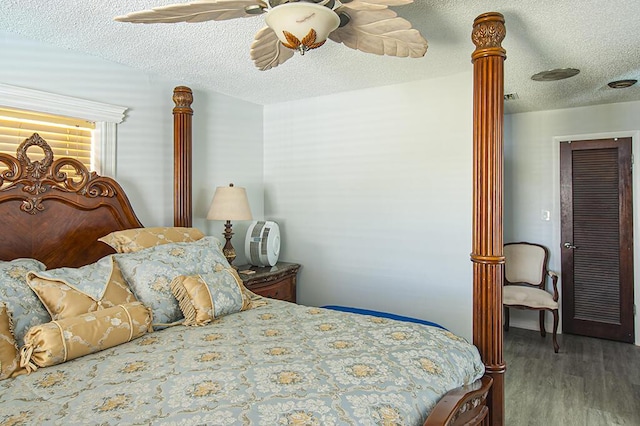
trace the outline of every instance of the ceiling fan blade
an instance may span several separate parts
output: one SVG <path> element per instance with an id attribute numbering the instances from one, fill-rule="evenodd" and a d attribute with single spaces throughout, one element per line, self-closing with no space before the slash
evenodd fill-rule
<path id="1" fill-rule="evenodd" d="M 397 16 L 395 12 L 389 9 L 373 10 L 357 10 L 343 5 L 335 12 L 346 12 L 351 19 L 349 23 L 343 27 L 337 29 L 330 34 L 329 38 L 350 48 L 373 54 L 415 58 L 424 56 L 429 45 L 418 30 L 412 28 L 411 23 L 404 19 Z"/>
<path id="2" fill-rule="evenodd" d="M 250 54 L 255 66 L 262 71 L 268 70 L 277 66 L 283 63 L 294 55 L 294 51 L 283 46 L 274 31 L 270 27 L 266 26 L 258 31 L 252 44 Z"/>
<path id="3" fill-rule="evenodd" d="M 212 20 L 223 20 L 253 16 L 256 14 L 256 8 L 263 9 L 268 6 L 263 0 L 202 0 L 193 2 L 176 4 L 158 7 L 143 11 L 133 12 L 123 16 L 119 16 L 113 19 L 120 22 L 143 23 L 153 23 L 200 22 Z M 249 13 L 247 8 L 254 11 Z"/>
<path id="4" fill-rule="evenodd" d="M 345 7 L 348 7 L 349 9 L 362 10 L 378 10 L 385 9 L 389 6 L 400 6 L 408 4 L 413 3 L 413 0 L 354 0 L 348 3 L 345 3 Z"/>

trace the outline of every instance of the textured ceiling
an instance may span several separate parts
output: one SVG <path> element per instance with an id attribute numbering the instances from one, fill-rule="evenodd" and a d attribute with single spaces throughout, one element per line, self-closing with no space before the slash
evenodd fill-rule
<path id="1" fill-rule="evenodd" d="M 351 90 L 440 77 L 472 70 L 469 58 L 474 48 L 470 40 L 473 18 L 484 12 L 497 11 L 506 16 L 507 37 L 503 44 L 507 51 L 505 67 L 505 93 L 516 92 L 520 99 L 506 103 L 506 112 L 521 112 L 640 100 L 640 83 L 628 89 L 611 89 L 606 86 L 609 81 L 629 78 L 640 79 L 640 0 L 620 0 L 608 2 L 600 0 L 503 0 L 485 1 L 417 0 L 412 4 L 395 8 L 399 15 L 411 21 L 430 43 L 425 58 L 413 59 L 377 56 L 356 51 L 330 41 L 321 48 L 293 58 L 275 69 L 263 72 L 255 69 L 248 53 L 254 35 L 264 24 L 264 15 L 226 21 L 146 25 L 114 22 L 113 17 L 152 7 L 180 2 L 175 0 L 123 0 L 118 2 L 103 0 L 1 0 L 0 5 L 0 31 L 12 33 L 53 45 L 82 52 L 187 83 L 194 88 L 201 87 L 259 104 L 269 104 Z M 567 80 L 548 82 L 531 81 L 530 76 L 540 71 L 566 67 L 580 68 L 580 74 Z"/>

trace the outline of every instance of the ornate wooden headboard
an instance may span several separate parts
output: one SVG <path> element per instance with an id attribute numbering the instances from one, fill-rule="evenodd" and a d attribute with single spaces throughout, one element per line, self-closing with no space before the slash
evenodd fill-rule
<path id="1" fill-rule="evenodd" d="M 18 147 L 15 157 L 7 154 L 0 154 L 0 162 L 8 169 L 0 172 L 0 218 L 2 222 L 0 234 L 0 260 L 9 260 L 22 257 L 34 258 L 43 262 L 48 268 L 81 266 L 91 263 L 108 254 L 114 253 L 111 248 L 97 239 L 113 231 L 143 226 L 135 214 L 124 191 L 116 181 L 89 171 L 79 161 L 69 158 L 54 159 L 52 149 L 36 132 Z M 45 153 L 42 160 L 32 161 L 26 151 L 31 147 L 38 147 Z M 64 166 L 76 171 L 71 173 L 60 171 Z"/>

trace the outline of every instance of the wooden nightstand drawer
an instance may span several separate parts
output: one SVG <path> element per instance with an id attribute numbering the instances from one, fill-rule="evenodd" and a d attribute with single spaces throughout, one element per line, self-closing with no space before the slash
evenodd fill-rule
<path id="1" fill-rule="evenodd" d="M 250 290 L 255 293 L 265 297 L 295 302 L 295 298 L 292 294 L 292 287 L 291 278 L 287 278 L 277 282 L 273 284 L 262 287 L 256 287 Z"/>
<path id="2" fill-rule="evenodd" d="M 240 266 L 238 268 L 239 275 L 246 287 L 253 292 L 262 296 L 296 303 L 296 289 L 297 273 L 300 267 L 300 264 L 280 262 L 272 267 L 257 267 L 248 265 Z"/>

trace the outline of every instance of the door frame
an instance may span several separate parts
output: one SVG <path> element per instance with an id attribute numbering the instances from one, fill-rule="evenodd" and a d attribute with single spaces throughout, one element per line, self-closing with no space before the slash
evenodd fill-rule
<path id="1" fill-rule="evenodd" d="M 634 254 L 634 265 L 640 265 L 640 131 L 621 131 L 619 132 L 611 132 L 554 136 L 552 141 L 553 149 L 552 159 L 553 203 L 552 209 L 553 225 L 552 237 L 554 250 L 560 250 L 561 243 L 560 184 L 560 141 L 571 141 L 632 137 L 632 156 L 634 160 L 634 172 L 632 176 L 633 210 L 633 224 L 634 240 L 633 244 Z M 635 337 L 635 345 L 640 346 L 640 267 L 634 267 L 634 302 L 637 312 L 634 319 Z M 561 261 L 560 256 L 556 256 L 550 270 L 561 271 Z"/>

